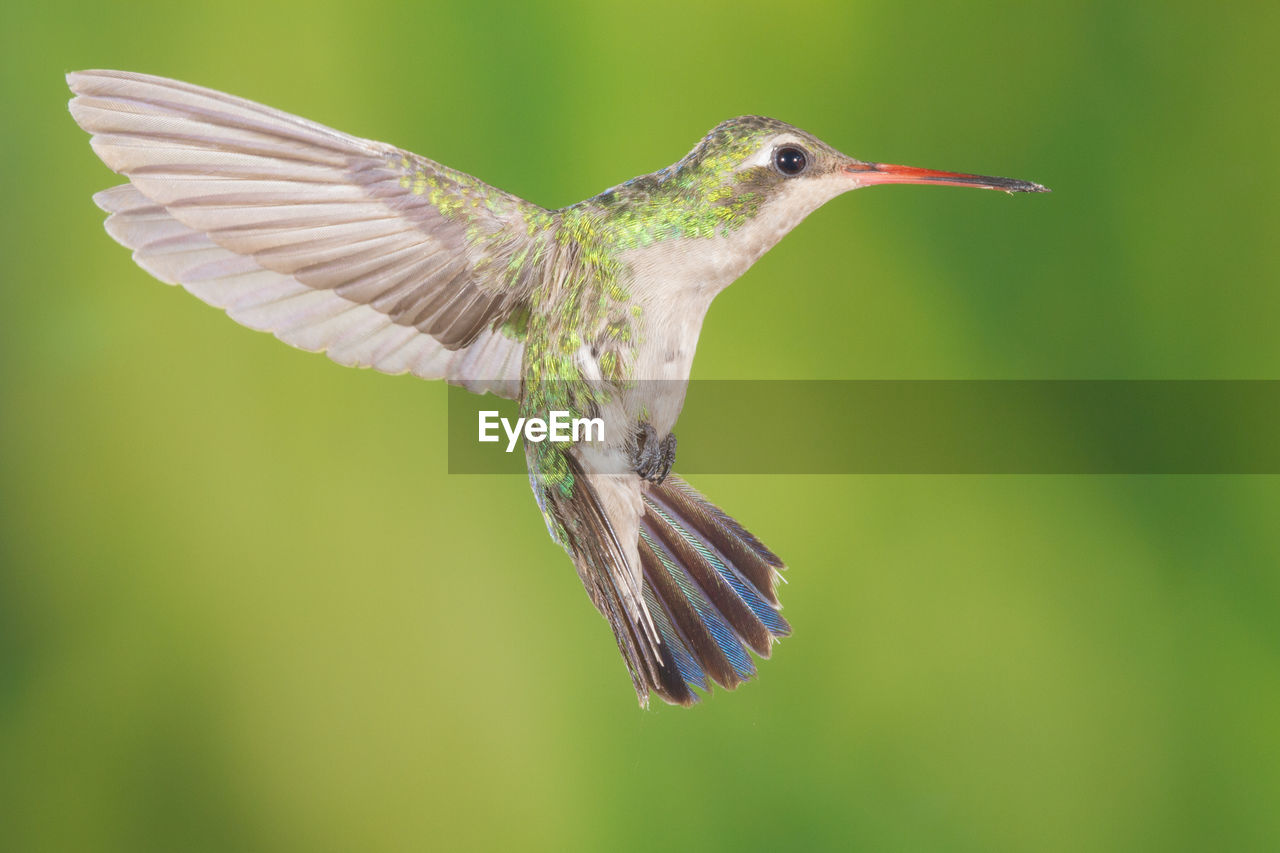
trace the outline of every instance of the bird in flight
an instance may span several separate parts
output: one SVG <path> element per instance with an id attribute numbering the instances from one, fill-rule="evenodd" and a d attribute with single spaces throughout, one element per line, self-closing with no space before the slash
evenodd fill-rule
<path id="1" fill-rule="evenodd" d="M 682 407 L 701 325 L 712 300 L 811 212 L 845 191 L 876 184 L 923 183 L 1026 192 L 1048 191 L 1031 182 L 859 161 L 782 121 L 751 115 L 722 122 L 676 163 L 559 210 L 544 209 L 424 157 L 213 90 L 154 76 L 114 70 L 69 73 L 70 111 L 106 165 L 129 180 L 93 197 L 107 214 L 106 229 L 152 275 L 222 309 L 237 322 L 342 364 L 435 379 L 517 400 L 521 416 L 602 417 L 604 438 L 594 443 L 525 442 L 531 485 L 551 536 L 568 552 L 591 599 L 611 627 L 642 707 L 653 693 L 671 704 L 692 705 L 713 682 L 731 690 L 756 673 L 750 652 L 767 659 L 774 641 L 791 633 L 774 588 L 784 563 L 742 526 L 671 472 L 677 444 L 672 431 Z"/>

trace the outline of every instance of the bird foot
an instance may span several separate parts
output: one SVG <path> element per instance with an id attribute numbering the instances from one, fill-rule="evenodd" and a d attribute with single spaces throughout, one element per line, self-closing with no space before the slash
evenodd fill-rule
<path id="1" fill-rule="evenodd" d="M 644 480 L 660 485 L 669 474 L 674 464 L 677 443 L 675 433 L 670 433 L 659 441 L 656 431 L 651 424 L 645 422 L 640 425 L 636 441 L 636 447 L 633 457 L 634 470 Z"/>

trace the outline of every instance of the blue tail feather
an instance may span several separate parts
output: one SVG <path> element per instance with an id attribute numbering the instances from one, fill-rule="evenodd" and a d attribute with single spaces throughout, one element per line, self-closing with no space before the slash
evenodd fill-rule
<path id="1" fill-rule="evenodd" d="M 647 490 L 639 544 L 644 575 L 644 599 L 663 643 L 657 648 L 659 676 L 652 689 L 669 702 L 688 705 L 698 700 L 690 688 L 709 689 L 711 680 L 729 689 L 754 676 L 757 670 L 747 648 L 766 658 L 774 641 L 790 633 L 789 623 L 778 613 L 773 580 L 783 564 L 751 534 L 675 476 Z"/>

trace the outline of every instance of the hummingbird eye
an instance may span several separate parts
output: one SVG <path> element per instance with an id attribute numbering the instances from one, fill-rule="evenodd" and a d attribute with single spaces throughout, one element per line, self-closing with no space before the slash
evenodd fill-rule
<path id="1" fill-rule="evenodd" d="M 776 169 L 785 176 L 796 176 L 805 170 L 808 164 L 808 158 L 806 153 L 803 149 L 793 146 L 783 146 L 774 151 L 773 162 Z"/>

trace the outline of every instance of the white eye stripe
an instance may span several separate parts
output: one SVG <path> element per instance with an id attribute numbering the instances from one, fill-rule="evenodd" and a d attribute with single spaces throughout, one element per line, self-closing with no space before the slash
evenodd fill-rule
<path id="1" fill-rule="evenodd" d="M 796 147 L 807 152 L 807 148 L 799 137 L 793 134 L 782 134 L 771 139 L 764 143 L 752 156 L 745 160 L 740 168 L 761 167 L 768 167 L 772 165 L 774 152 L 783 147 Z"/>

